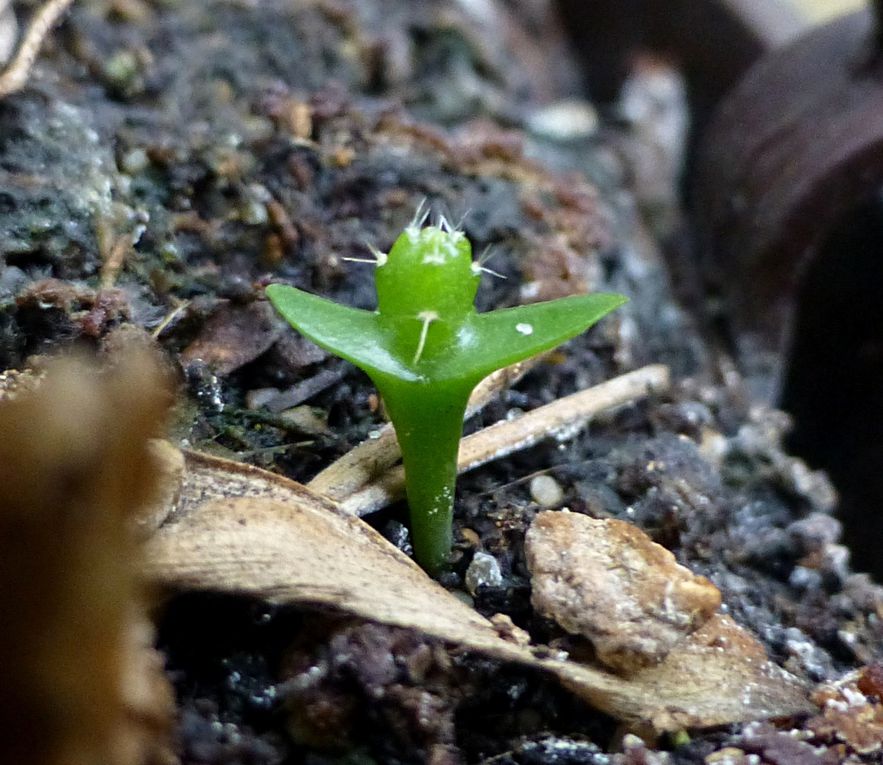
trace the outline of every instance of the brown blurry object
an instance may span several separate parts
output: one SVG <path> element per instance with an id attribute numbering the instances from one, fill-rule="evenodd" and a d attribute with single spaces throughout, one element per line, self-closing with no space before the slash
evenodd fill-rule
<path id="1" fill-rule="evenodd" d="M 883 307 L 878 297 L 883 270 L 879 244 L 883 238 L 883 34 L 883 2 L 877 0 L 866 10 L 834 20 L 760 60 L 722 104 L 704 139 L 693 182 L 699 251 L 704 259 L 707 275 L 723 301 L 718 315 L 725 320 L 734 355 L 755 396 L 776 402 L 793 416 L 795 427 L 788 446 L 811 464 L 828 472 L 839 494 L 838 515 L 844 524 L 843 542 L 850 548 L 852 567 L 881 577 L 883 566 L 878 544 L 883 532 L 883 516 L 875 510 L 883 500 L 881 429 L 883 425 L 883 393 L 879 383 L 883 368 Z"/>
<path id="2" fill-rule="evenodd" d="M 782 365 L 790 346 L 797 290 L 804 272 L 838 219 L 877 192 L 883 175 L 883 74 L 879 44 L 880 25 L 869 11 L 863 11 L 831 22 L 761 60 L 725 100 L 705 136 L 694 186 L 703 255 L 707 257 L 713 279 L 721 285 L 734 319 L 742 359 L 750 370 L 767 376 L 766 391 L 774 398 L 781 383 Z"/>
<path id="3" fill-rule="evenodd" d="M 794 37 L 806 28 L 807 23 L 788 0 L 600 0 L 558 0 L 557 4 L 565 28 L 583 62 L 591 96 L 598 100 L 612 102 L 629 72 L 634 54 L 649 51 L 672 58 L 683 70 L 689 84 L 691 105 L 700 124 L 719 100 L 757 58 Z"/>
<path id="4" fill-rule="evenodd" d="M 136 567 L 138 552 L 133 533 L 138 509 L 154 492 L 155 472 L 147 441 L 161 426 L 169 400 L 167 383 L 155 364 L 144 354 L 110 361 L 106 372 L 93 371 L 84 361 L 68 359 L 50 363 L 39 383 L 20 384 L 0 399 L 0 706 L 0 761 L 36 765 L 139 765 L 170 762 L 165 747 L 174 709 L 170 687 L 162 674 L 159 658 L 150 646 L 150 629 L 141 612 Z"/>

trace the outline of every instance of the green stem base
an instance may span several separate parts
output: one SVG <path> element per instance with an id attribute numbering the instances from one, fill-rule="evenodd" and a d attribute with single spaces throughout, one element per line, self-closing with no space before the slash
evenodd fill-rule
<path id="1" fill-rule="evenodd" d="M 472 386 L 451 386 L 441 391 L 424 383 L 403 383 L 397 380 L 377 381 L 396 433 L 402 453 L 406 477 L 406 490 L 410 513 L 410 527 L 415 560 L 430 573 L 436 574 L 447 565 L 452 543 L 453 504 L 457 469 L 457 459 L 466 404 Z"/>

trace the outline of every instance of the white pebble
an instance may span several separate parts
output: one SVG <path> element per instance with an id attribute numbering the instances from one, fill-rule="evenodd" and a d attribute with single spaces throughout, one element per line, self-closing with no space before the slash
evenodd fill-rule
<path id="1" fill-rule="evenodd" d="M 596 110 L 589 102 L 579 99 L 565 99 L 549 105 L 531 114 L 527 120 L 527 126 L 530 131 L 551 140 L 563 142 L 587 138 L 595 134 L 599 127 L 600 121 Z"/>
<path id="2" fill-rule="evenodd" d="M 560 505 L 564 497 L 563 491 L 560 485 L 553 477 L 546 475 L 540 475 L 531 479 L 529 487 L 530 493 L 535 502 L 543 507 L 550 508 Z"/>
<path id="3" fill-rule="evenodd" d="M 467 590 L 474 597 L 480 586 L 487 586 L 498 587 L 502 584 L 503 580 L 499 564 L 492 555 L 480 551 L 475 553 L 465 575 L 465 583 Z"/>

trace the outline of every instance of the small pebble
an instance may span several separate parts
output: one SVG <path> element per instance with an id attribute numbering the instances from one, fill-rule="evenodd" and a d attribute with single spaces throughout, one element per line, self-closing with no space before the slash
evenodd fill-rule
<path id="1" fill-rule="evenodd" d="M 332 431 L 328 428 L 327 413 L 320 409 L 305 405 L 301 405 L 287 410 L 283 410 L 279 415 L 281 419 L 303 433 L 311 435 L 330 435 Z"/>
<path id="2" fill-rule="evenodd" d="M 477 548 L 480 544 L 480 537 L 476 531 L 467 527 L 462 527 L 460 530 L 460 535 L 465 542 L 472 548 Z"/>
<path id="3" fill-rule="evenodd" d="M 268 387 L 270 388 L 260 388 L 249 390 L 246 394 L 245 398 L 246 408 L 250 410 L 256 410 L 261 408 L 269 401 L 279 395 L 280 391 L 276 388 Z"/>
<path id="4" fill-rule="evenodd" d="M 540 475 L 533 478 L 530 482 L 529 489 L 533 500 L 542 507 L 546 508 L 550 508 L 559 506 L 563 500 L 564 496 L 563 490 L 557 481 L 552 477 L 548 475 Z"/>
<path id="5" fill-rule="evenodd" d="M 265 205 L 255 200 L 252 199 L 244 201 L 240 209 L 240 218 L 245 224 L 252 225 L 263 225 L 267 223 L 269 217 Z"/>
<path id="6" fill-rule="evenodd" d="M 533 133 L 555 141 L 563 142 L 591 137 L 598 130 L 599 120 L 597 112 L 591 103 L 580 99 L 566 99 L 554 103 L 539 110 L 530 115 L 527 120 L 527 127 Z"/>
<path id="7" fill-rule="evenodd" d="M 146 151 L 140 147 L 134 147 L 124 154 L 121 160 L 121 169 L 130 175 L 137 175 L 146 169 L 151 162 Z"/>
<path id="8" fill-rule="evenodd" d="M 636 526 L 620 520 L 600 520 L 564 511 L 545 511 L 538 513 L 526 535 L 524 549 L 531 578 L 531 603 L 538 614 L 554 620 L 569 633 L 583 636 L 592 641 L 599 661 L 618 671 L 628 673 L 661 662 L 677 644 L 708 621 L 721 605 L 721 594 L 711 582 L 678 564 L 672 553 L 654 542 Z"/>
<path id="9" fill-rule="evenodd" d="M 465 584 L 468 592 L 474 597 L 480 586 L 498 587 L 502 585 L 503 579 L 498 562 L 493 556 L 483 552 L 476 552 L 467 570 L 465 577 Z"/>
<path id="10" fill-rule="evenodd" d="M 119 93 L 128 96 L 134 95 L 143 88 L 140 82 L 140 63 L 135 53 L 131 50 L 121 49 L 112 54 L 104 61 L 103 74 L 107 85 Z"/>
<path id="11" fill-rule="evenodd" d="M 384 526 L 382 530 L 383 536 L 400 550 L 408 555 L 413 554 L 413 548 L 411 544 L 409 530 L 401 523 L 394 520 L 389 520 Z"/>

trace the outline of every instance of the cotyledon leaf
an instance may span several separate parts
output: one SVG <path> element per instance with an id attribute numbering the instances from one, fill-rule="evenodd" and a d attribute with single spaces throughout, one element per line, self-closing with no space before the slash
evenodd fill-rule
<path id="1" fill-rule="evenodd" d="M 472 315 L 467 321 L 463 331 L 464 339 L 452 354 L 437 365 L 435 373 L 445 378 L 456 376 L 458 370 L 467 369 L 481 377 L 524 358 L 552 349 L 586 330 L 601 318 L 628 301 L 627 297 L 612 293 L 593 293 L 585 295 L 575 295 L 552 301 L 536 303 Z"/>
<path id="2" fill-rule="evenodd" d="M 349 361 L 368 372 L 374 374 L 378 373 L 406 379 L 417 379 L 416 375 L 390 352 L 388 330 L 377 313 L 340 304 L 296 288 L 280 284 L 274 284 L 267 287 L 266 294 L 279 313 L 300 332 L 321 347 Z"/>

